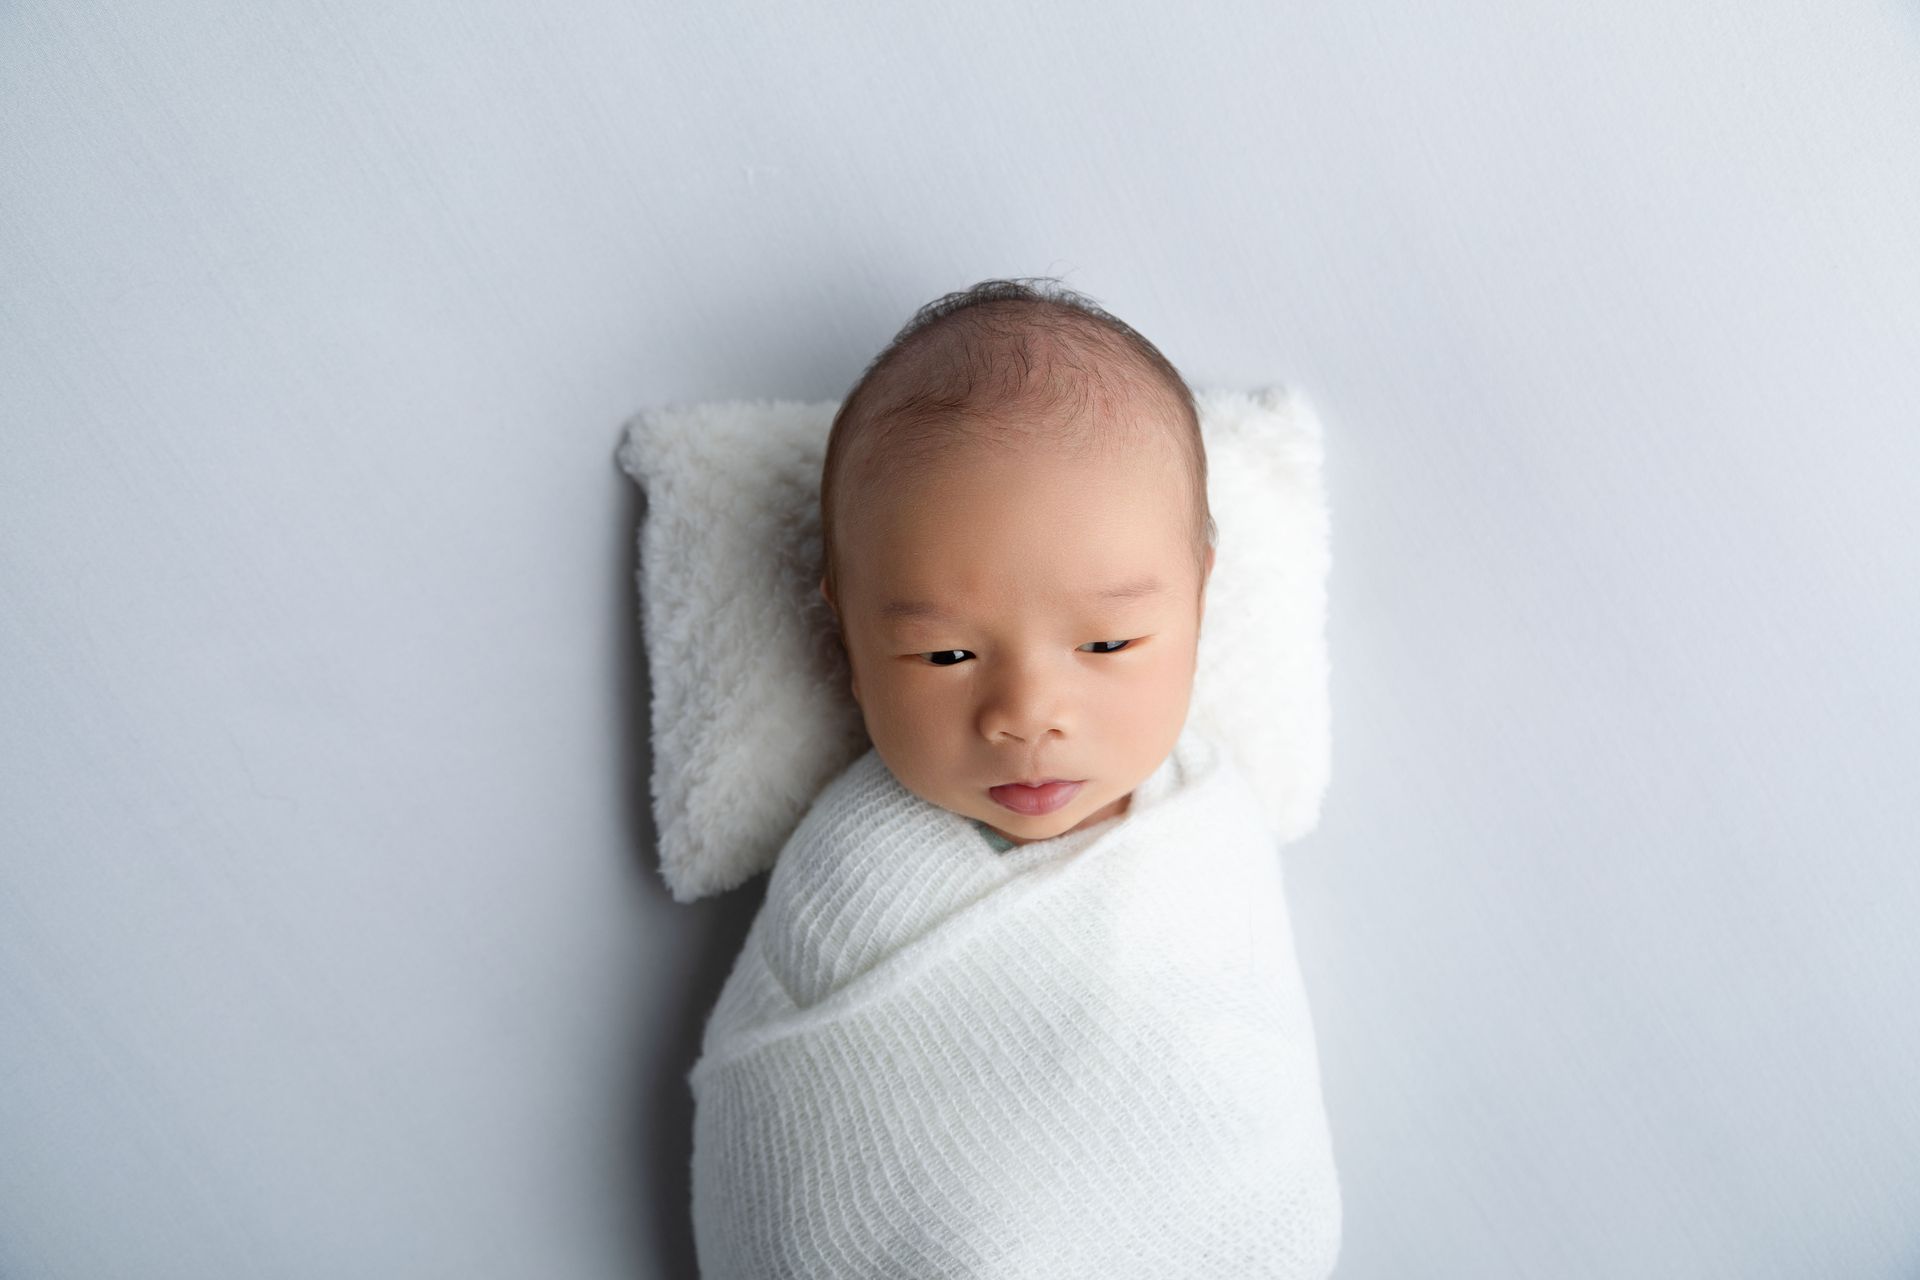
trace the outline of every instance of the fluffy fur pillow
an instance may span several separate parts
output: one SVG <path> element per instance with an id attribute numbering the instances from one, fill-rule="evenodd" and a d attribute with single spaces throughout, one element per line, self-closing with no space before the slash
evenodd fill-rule
<path id="1" fill-rule="evenodd" d="M 822 571 L 817 485 L 835 402 L 759 401 L 672 405 L 640 413 L 627 423 L 618 463 L 646 492 L 637 577 L 652 693 L 653 799 L 664 879 L 676 901 L 690 901 L 728 889 L 769 868 L 815 794 L 869 746 L 830 609 L 817 590 Z M 1196 392 L 1209 464 L 1209 495 L 1218 535 L 1189 716 L 1234 752 L 1261 795 L 1278 843 L 1295 839 L 1315 826 L 1328 775 L 1330 747 L 1325 620 L 1329 533 L 1321 474 L 1322 434 L 1314 411 L 1301 395 L 1275 388 L 1254 393 Z"/>

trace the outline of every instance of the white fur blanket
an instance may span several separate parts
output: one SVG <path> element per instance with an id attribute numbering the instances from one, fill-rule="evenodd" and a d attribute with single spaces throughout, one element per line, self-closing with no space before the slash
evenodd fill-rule
<path id="1" fill-rule="evenodd" d="M 1082 831 L 996 853 L 971 821 L 908 793 L 870 749 L 827 786 L 779 855 L 758 915 L 712 1014 L 690 1080 L 695 1099 L 692 1217 L 704 1280 L 774 1277 L 1155 1277 L 1325 1277 L 1340 1249 L 1340 1200 L 1309 1012 L 1285 904 L 1279 847 L 1238 763 L 1190 724 L 1166 762 L 1135 794 L 1128 813 Z"/>

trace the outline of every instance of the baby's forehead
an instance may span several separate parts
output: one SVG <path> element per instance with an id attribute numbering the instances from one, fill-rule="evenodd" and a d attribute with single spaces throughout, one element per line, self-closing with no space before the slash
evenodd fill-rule
<path id="1" fill-rule="evenodd" d="M 1170 446 L 1100 447 L 1085 440 L 1028 435 L 1013 445 L 985 433 L 963 443 L 948 440 L 936 451 L 878 459 L 844 496 L 840 526 L 846 549 L 922 546 L 930 542 L 972 544 L 982 528 L 1026 523 L 1038 512 L 1045 517 L 1028 524 L 1032 537 L 1046 539 L 1052 554 L 1074 538 L 1048 536 L 1108 525 L 1123 511 L 1132 523 L 1152 522 L 1147 517 L 1186 509 L 1188 481 L 1178 450 Z"/>
<path id="2" fill-rule="evenodd" d="M 1136 423 L 1039 423 L 1015 414 L 944 425 L 941 430 L 881 433 L 857 465 L 860 476 L 850 488 L 869 504 L 890 498 L 908 502 L 923 501 L 933 492 L 952 493 L 1011 486 L 1069 489 L 1121 477 L 1132 487 L 1178 488 L 1183 480 L 1176 435 Z"/>

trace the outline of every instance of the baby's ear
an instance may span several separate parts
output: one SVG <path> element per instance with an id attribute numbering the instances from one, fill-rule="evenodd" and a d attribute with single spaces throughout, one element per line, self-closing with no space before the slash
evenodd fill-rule
<path id="1" fill-rule="evenodd" d="M 820 594 L 827 602 L 831 611 L 836 634 L 839 635 L 843 648 L 845 644 L 845 628 L 836 603 L 823 578 L 819 588 Z"/>

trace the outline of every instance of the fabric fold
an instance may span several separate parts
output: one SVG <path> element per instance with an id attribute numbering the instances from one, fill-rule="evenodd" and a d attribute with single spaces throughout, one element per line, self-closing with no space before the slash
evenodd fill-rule
<path id="1" fill-rule="evenodd" d="M 694 1224 L 703 1277 L 1326 1276 L 1339 1250 L 1340 1204 L 1308 1005 L 1295 957 L 1277 846 L 1237 761 L 1190 726 L 1123 815 L 1080 831 L 996 853 L 970 821 L 908 793 L 871 749 L 828 785 L 779 854 L 763 903 L 709 1021 L 689 1082 L 695 1095 Z"/>

